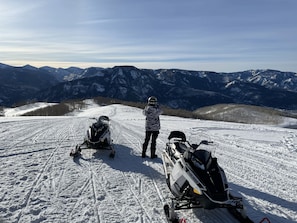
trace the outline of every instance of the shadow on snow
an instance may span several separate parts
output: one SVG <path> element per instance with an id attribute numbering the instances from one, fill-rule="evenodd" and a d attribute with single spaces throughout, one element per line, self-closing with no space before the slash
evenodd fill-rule
<path id="1" fill-rule="evenodd" d="M 112 168 L 112 169 L 124 172 L 131 172 L 143 174 L 147 176 L 155 179 L 159 179 L 165 182 L 165 176 L 159 172 L 149 165 L 158 164 L 162 165 L 162 158 L 149 159 L 151 158 L 143 158 L 134 154 L 134 150 L 132 148 L 122 145 L 118 144 L 114 144 L 115 154 L 114 158 L 109 157 L 110 150 L 102 149 L 94 150 L 96 149 L 86 149 L 82 150 L 82 154 L 74 158 L 74 162 L 78 165 L 81 165 L 80 160 L 89 161 L 91 162 L 93 159 L 97 160 L 101 160 Z M 88 150 L 94 151 L 91 158 L 84 158 L 84 151 Z"/>

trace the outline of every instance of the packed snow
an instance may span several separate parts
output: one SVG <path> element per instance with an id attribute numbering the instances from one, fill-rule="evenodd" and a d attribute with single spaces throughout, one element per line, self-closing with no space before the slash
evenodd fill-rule
<path id="1" fill-rule="evenodd" d="M 9 117 L 11 117 L 20 116 L 24 114 L 35 110 L 38 109 L 44 108 L 50 106 L 57 104 L 55 103 L 49 103 L 41 102 L 37 102 L 35 103 L 29 104 L 13 108 L 5 108 L 4 111 L 4 116 Z"/>
<path id="2" fill-rule="evenodd" d="M 157 141 L 157 159 L 141 158 L 141 149 L 144 138 L 144 117 L 140 109 L 121 105 L 113 105 L 100 107 L 91 103 L 85 110 L 62 117 L 0 117 L 0 221 L 7 223 L 48 222 L 95 222 L 106 223 L 117 222 L 158 223 L 166 221 L 163 211 L 163 205 L 170 202 L 171 194 L 166 184 L 161 158 L 161 154 L 166 144 L 170 131 L 177 130 L 183 131 L 192 143 L 205 139 L 215 142 L 209 148 L 218 159 L 218 163 L 225 170 L 232 192 L 244 198 L 247 214 L 256 223 L 266 217 L 273 223 L 286 223 L 297 222 L 297 197 L 296 193 L 297 183 L 297 130 L 272 126 L 230 123 L 188 119 L 162 115 L 160 136 Z M 109 151 L 83 150 L 82 156 L 74 159 L 68 155 L 70 150 L 83 141 L 87 128 L 100 115 L 110 116 L 112 134 L 116 155 L 114 159 L 109 158 Z M 217 223 L 238 222 L 225 209 L 208 210 L 196 209 L 190 210 L 178 211 L 179 216 L 185 218 L 187 223 Z"/>

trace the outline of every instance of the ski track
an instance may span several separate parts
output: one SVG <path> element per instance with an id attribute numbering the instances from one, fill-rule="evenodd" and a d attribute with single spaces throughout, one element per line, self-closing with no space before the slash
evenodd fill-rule
<path id="1" fill-rule="evenodd" d="M 170 202 L 171 194 L 166 184 L 161 158 L 161 153 L 165 146 L 169 132 L 173 130 L 180 130 L 185 132 L 190 142 L 197 143 L 202 139 L 206 139 L 214 141 L 213 145 L 209 147 L 226 173 L 232 193 L 240 194 L 245 200 L 248 215 L 257 223 L 264 217 L 268 217 L 272 223 L 282 222 L 288 223 L 297 221 L 297 200 L 296 196 L 297 180 L 296 148 L 297 138 L 297 131 L 293 130 L 253 125 L 245 125 L 194 120 L 165 116 L 161 117 L 161 129 L 157 144 L 157 159 L 141 158 L 142 145 L 144 138 L 144 117 L 139 109 L 118 105 L 94 108 L 92 115 L 79 114 L 71 117 L 59 117 L 10 119 L 0 122 L 0 160 L 1 164 L 0 177 L 1 181 L 0 192 L 0 216 L 7 222 L 20 223 L 31 222 L 35 223 L 44 222 L 95 222 L 100 223 L 121 222 L 135 222 L 139 223 L 166 222 L 163 210 L 163 205 Z M 82 142 L 88 127 L 98 114 L 108 115 L 111 119 L 112 138 L 116 152 L 114 160 L 108 157 L 110 151 L 83 150 L 81 157 L 73 159 L 69 156 L 69 152 L 77 144 Z M 179 216 L 187 218 L 187 223 L 215 223 L 238 222 L 225 210 L 221 209 L 209 210 L 197 209 L 178 211 Z M 149 147 L 146 155 L 150 154 Z"/>

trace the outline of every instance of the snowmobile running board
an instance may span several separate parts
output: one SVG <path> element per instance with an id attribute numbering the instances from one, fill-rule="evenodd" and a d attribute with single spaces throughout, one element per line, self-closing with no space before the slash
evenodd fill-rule
<path id="1" fill-rule="evenodd" d="M 165 215 L 168 222 L 169 223 L 176 223 L 185 222 L 187 221 L 183 218 L 184 219 L 179 219 L 179 218 L 175 211 L 177 210 L 186 209 L 203 208 L 200 206 L 199 208 L 198 206 L 194 207 L 188 207 L 178 208 L 176 207 L 174 202 L 175 198 L 172 198 L 171 206 L 167 204 L 165 204 L 163 208 L 164 210 Z M 220 207 L 227 209 L 230 214 L 241 223 L 255 223 L 244 213 L 235 208 L 225 207 Z"/>

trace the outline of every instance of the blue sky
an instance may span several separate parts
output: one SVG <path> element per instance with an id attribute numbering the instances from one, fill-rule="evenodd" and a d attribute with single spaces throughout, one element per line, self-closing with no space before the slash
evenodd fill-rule
<path id="1" fill-rule="evenodd" d="M 18 66 L 29 64 L 38 67 L 47 65 L 55 67 L 67 67 L 71 66 L 86 67 L 94 66 L 103 67 L 112 67 L 116 65 L 131 65 L 141 68 L 174 68 L 222 72 L 241 71 L 251 69 L 274 69 L 285 71 L 297 72 L 297 0 L 186 0 L 38 0 L 0 0 L 0 63 Z"/>

